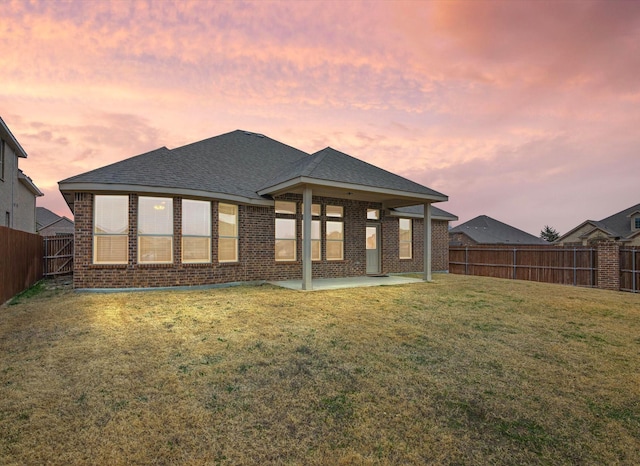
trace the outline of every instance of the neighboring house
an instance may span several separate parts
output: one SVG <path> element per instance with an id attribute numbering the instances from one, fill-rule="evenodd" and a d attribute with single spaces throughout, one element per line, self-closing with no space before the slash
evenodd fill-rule
<path id="1" fill-rule="evenodd" d="M 292 279 L 302 279 L 304 289 L 311 289 L 312 279 L 410 272 L 422 272 L 428 281 L 432 269 L 448 269 L 446 231 L 451 214 L 431 208 L 431 203 L 448 200 L 446 195 L 330 148 L 324 149 L 311 155 L 260 134 L 237 130 L 232 132 L 170 150 L 165 147 L 60 181 L 60 190 L 74 213 L 75 233 L 74 285 L 78 288 L 142 287 L 188 285 Z M 426 222 L 428 235 L 424 234 L 424 212 L 431 221 Z M 416 206 L 412 210 L 403 212 L 402 208 Z"/>
<path id="2" fill-rule="evenodd" d="M 587 220 L 560 237 L 554 244 L 561 244 L 566 246 L 581 245 L 585 246 L 603 240 L 614 240 L 619 241 L 628 246 L 640 246 L 640 204 L 635 205 L 599 221 Z"/>
<path id="3" fill-rule="evenodd" d="M 19 230 L 35 233 L 36 229 L 35 208 L 35 198 L 44 195 L 35 185 L 31 179 L 18 168 L 18 159 L 27 157 L 26 153 L 2 119 L 0 119 L 0 225 Z"/>
<path id="4" fill-rule="evenodd" d="M 70 234 L 74 234 L 74 222 L 63 216 L 62 217 L 43 207 L 36 207 L 36 231 L 43 236 L 52 236 Z"/>
<path id="5" fill-rule="evenodd" d="M 485 215 L 480 215 L 449 230 L 450 246 L 496 245 L 548 245 L 550 244 L 542 239 L 499 221 Z"/>

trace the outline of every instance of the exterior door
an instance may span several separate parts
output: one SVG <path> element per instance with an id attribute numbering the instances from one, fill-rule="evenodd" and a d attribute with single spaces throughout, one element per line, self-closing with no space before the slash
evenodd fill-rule
<path id="1" fill-rule="evenodd" d="M 379 236 L 380 226 L 377 224 L 368 224 L 366 227 L 366 274 L 380 274 L 380 234 Z"/>

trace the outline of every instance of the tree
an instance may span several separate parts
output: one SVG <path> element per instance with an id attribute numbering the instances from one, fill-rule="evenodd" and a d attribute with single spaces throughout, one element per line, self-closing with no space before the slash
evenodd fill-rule
<path id="1" fill-rule="evenodd" d="M 552 227 L 545 225 L 545 227 L 541 230 L 540 235 L 540 237 L 544 240 L 548 242 L 553 242 L 557 240 L 560 236 L 559 232 Z"/>

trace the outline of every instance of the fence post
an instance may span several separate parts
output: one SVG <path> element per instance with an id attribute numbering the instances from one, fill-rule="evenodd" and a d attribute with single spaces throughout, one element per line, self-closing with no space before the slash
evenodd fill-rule
<path id="1" fill-rule="evenodd" d="M 619 243 L 612 241 L 603 241 L 598 244 L 597 252 L 598 256 L 598 288 L 619 291 L 620 289 L 620 260 Z"/>
<path id="2" fill-rule="evenodd" d="M 517 250 L 515 247 L 513 250 L 513 279 L 515 280 L 517 276 L 516 271 L 516 262 L 517 264 L 516 258 Z"/>

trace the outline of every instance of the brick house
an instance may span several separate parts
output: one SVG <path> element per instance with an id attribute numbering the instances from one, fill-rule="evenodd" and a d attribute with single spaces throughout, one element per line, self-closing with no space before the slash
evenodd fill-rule
<path id="1" fill-rule="evenodd" d="M 74 287 L 79 288 L 104 288 L 182 286 L 270 280 L 302 279 L 303 289 L 312 289 L 312 279 L 410 272 L 421 272 L 428 281 L 432 270 L 446 270 L 448 266 L 448 222 L 458 218 L 430 205 L 447 200 L 448 196 L 330 148 L 309 154 L 259 134 L 237 130 L 232 132 L 170 150 L 165 147 L 60 181 L 60 190 L 74 214 L 75 232 Z"/>
<path id="2" fill-rule="evenodd" d="M 560 245 L 571 246 L 579 245 L 585 246 L 597 243 L 603 241 L 618 241 L 626 246 L 640 246 L 640 204 L 637 204 L 598 221 L 592 220 L 587 220 L 569 231 L 560 237 L 555 243 Z"/>
<path id="3" fill-rule="evenodd" d="M 27 154 L 1 117 L 0 120 L 0 226 L 3 226 L 32 233 L 36 233 L 36 198 L 44 195 L 31 180 L 18 166 L 19 158 L 27 158 Z"/>

